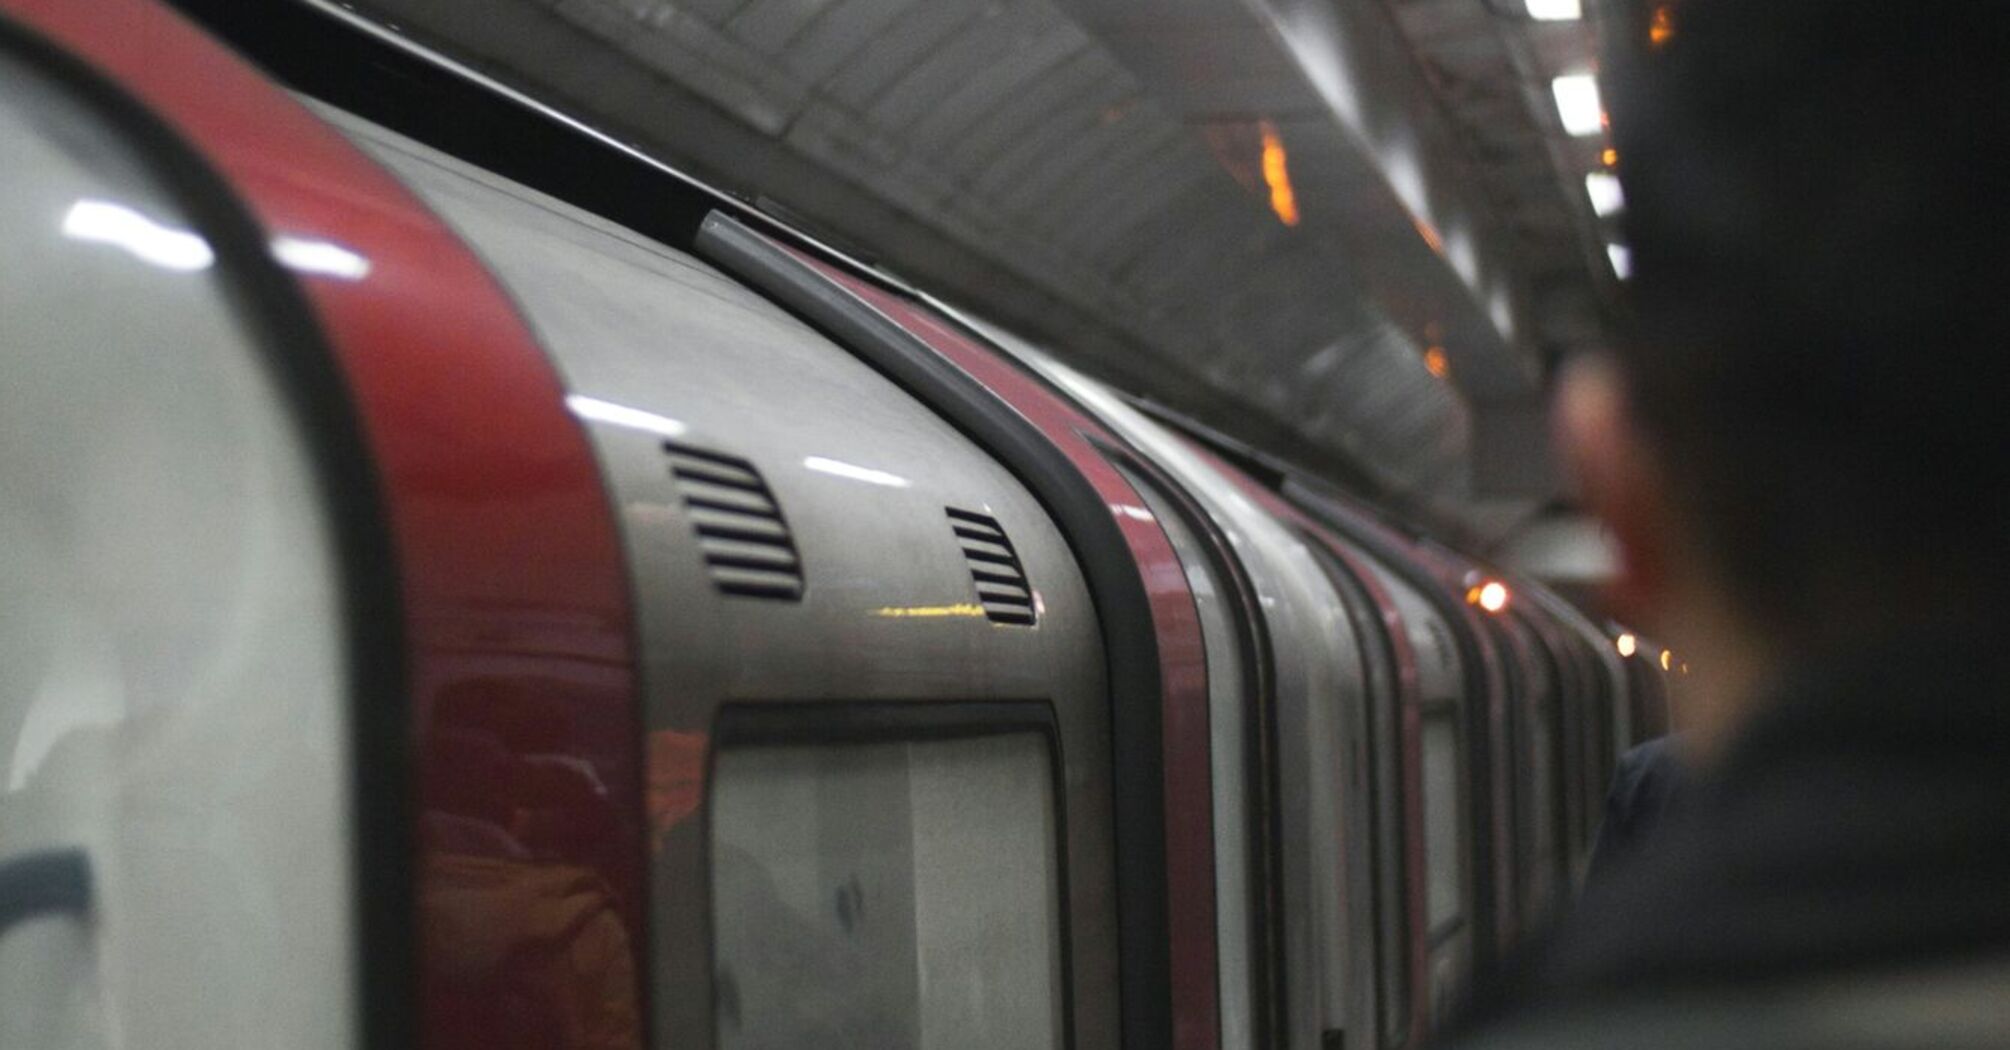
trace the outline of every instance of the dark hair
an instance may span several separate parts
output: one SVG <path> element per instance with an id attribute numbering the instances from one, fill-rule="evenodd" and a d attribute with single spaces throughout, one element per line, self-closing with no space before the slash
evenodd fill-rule
<path id="1" fill-rule="evenodd" d="M 2010 449 L 2010 269 L 1998 261 L 2010 252 L 2010 3 L 1975 0 L 1689 0 L 1617 14 L 1605 69 L 1634 263 L 1628 330 L 1617 351 L 1635 415 L 1668 467 L 1671 498 L 1746 611 L 1793 642 L 1811 642 L 1936 611 L 1973 616 L 2010 581 L 2010 494 L 1991 477 Z M 1650 45 L 1652 22 L 1673 33 Z"/>

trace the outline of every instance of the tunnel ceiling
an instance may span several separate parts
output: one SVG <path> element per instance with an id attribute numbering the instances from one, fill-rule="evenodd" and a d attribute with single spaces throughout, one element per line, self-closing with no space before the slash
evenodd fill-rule
<path id="1" fill-rule="evenodd" d="M 1044 0 L 370 0 L 366 13 L 731 191 L 758 201 L 942 298 L 1001 321 L 1090 371 L 1317 470 L 1354 477 L 1482 532 L 1496 532 L 1550 496 L 1545 453 L 1525 424 L 1554 347 L 1542 305 L 1573 274 L 1568 225 L 1505 192 L 1516 179 L 1483 173 L 1494 101 L 1461 106 L 1457 58 L 1428 52 L 1463 41 L 1454 1 L 1398 3 Z M 1535 172 L 1545 157 L 1540 128 L 1516 163 Z M 1494 461 L 1514 484 L 1488 485 Z"/>

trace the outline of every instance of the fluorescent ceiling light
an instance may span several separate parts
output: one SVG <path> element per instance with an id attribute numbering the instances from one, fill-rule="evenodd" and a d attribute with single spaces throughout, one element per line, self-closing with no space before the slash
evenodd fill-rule
<path id="1" fill-rule="evenodd" d="M 1595 172 L 1585 175 L 1585 186 L 1595 213 L 1601 217 L 1610 216 L 1624 209 L 1624 198 L 1619 179 L 1613 173 Z"/>
<path id="2" fill-rule="evenodd" d="M 1595 134 L 1603 128 L 1603 110 L 1595 78 L 1591 73 L 1560 76 L 1553 79 L 1552 88 L 1563 126 L 1569 134 L 1577 136 Z"/>
<path id="3" fill-rule="evenodd" d="M 1632 267 L 1630 249 L 1624 245 L 1614 244 L 1607 244 L 1607 250 L 1609 259 L 1616 276 L 1623 280 L 1630 278 L 1632 271 Z"/>
<path id="4" fill-rule="evenodd" d="M 1526 7 L 1530 18 L 1542 21 L 1564 21 L 1581 19 L 1582 13 L 1581 0 L 1526 0 Z"/>

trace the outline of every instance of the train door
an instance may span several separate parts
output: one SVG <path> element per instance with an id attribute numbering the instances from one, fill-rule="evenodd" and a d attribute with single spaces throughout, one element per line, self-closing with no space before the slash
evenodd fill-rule
<path id="1" fill-rule="evenodd" d="M 1561 861 L 1559 834 L 1563 826 L 1558 816 L 1557 711 L 1562 682 L 1557 669 L 1556 645 L 1560 643 L 1539 619 L 1540 614 L 1518 606 L 1509 610 L 1502 625 L 1514 636 L 1518 659 L 1526 685 L 1516 711 L 1516 854 L 1520 877 L 1523 930 L 1535 931 L 1548 919 L 1564 891 L 1566 866 Z"/>
<path id="2" fill-rule="evenodd" d="M 1027 483 L 930 406 L 796 317 L 697 259 L 355 119 L 323 111 L 464 235 L 512 292 L 567 383 L 563 401 L 587 432 L 620 516 L 641 651 L 650 820 L 633 833 L 650 861 L 646 962 L 654 1045 L 1110 1048 L 1120 1040 L 1119 866 L 1137 862 L 1113 848 L 1116 744 L 1110 716 L 1145 688 L 1155 709 L 1157 654 L 1149 623 L 1108 658 L 1085 563 L 1136 573 L 1115 533 L 1065 535 Z M 1148 599 L 1106 604 L 1141 618 Z M 1092 493 L 1072 498 L 1109 516 Z"/>
<path id="3" fill-rule="evenodd" d="M 1477 617 L 1479 629 L 1487 637 L 1498 660 L 1503 689 L 1500 716 L 1493 728 L 1499 739 L 1496 757 L 1500 774 L 1496 783 L 1505 831 L 1495 873 L 1499 944 L 1504 952 L 1522 933 L 1522 896 L 1526 881 L 1524 820 L 1528 791 L 1524 782 L 1527 721 L 1525 706 L 1529 703 L 1536 673 L 1526 638 L 1507 617 L 1507 608 Z"/>
<path id="4" fill-rule="evenodd" d="M 1108 451 L 1171 540 L 1191 584 L 1207 648 L 1217 957 L 1222 1050 L 1245 1050 L 1272 1045 L 1278 1022 L 1276 947 L 1282 918 L 1271 890 L 1277 865 L 1270 826 L 1278 810 L 1274 787 L 1269 775 L 1274 710 L 1267 648 L 1255 592 L 1220 532 L 1186 493 L 1151 465 L 1125 452 Z"/>
<path id="5" fill-rule="evenodd" d="M 1434 591 L 1467 661 L 1471 704 L 1465 711 L 1471 744 L 1468 772 L 1474 804 L 1476 876 L 1479 889 L 1474 967 L 1488 971 L 1499 959 L 1513 933 L 1512 915 L 1517 903 L 1513 892 L 1511 702 L 1514 672 L 1492 616 L 1473 600 L 1471 588 L 1483 578 L 1482 571 L 1467 558 L 1423 536 L 1411 540 L 1412 555 L 1437 577 Z"/>
<path id="6" fill-rule="evenodd" d="M 699 250 L 757 285 L 805 318 L 839 335 L 850 348 L 985 440 L 1042 498 L 1081 552 L 1080 563 L 1096 595 L 1110 661 L 1112 734 L 1115 743 L 1114 826 L 1123 1040 L 1127 1046 L 1209 1047 L 1224 1038 L 1220 998 L 1216 839 L 1210 827 L 1214 800 L 1207 640 L 1192 582 L 1165 523 L 1152 513 L 1111 448 L 1118 443 L 1090 417 L 1003 358 L 971 331 L 921 299 L 769 237 L 717 213 L 706 220 L 697 239 Z"/>
<path id="7" fill-rule="evenodd" d="M 1492 846 L 1487 749 L 1489 703 L 1499 688 L 1497 668 L 1490 672 L 1468 606 L 1452 597 L 1431 563 L 1400 538 L 1341 503 L 1287 481 L 1283 495 L 1373 554 L 1369 564 L 1397 605 L 1407 629 L 1419 681 L 1412 716 L 1418 725 L 1418 785 L 1423 848 L 1421 870 L 1414 876 L 1421 884 L 1426 971 L 1422 1005 L 1432 1027 L 1444 1021 L 1491 940 Z"/>
<path id="8" fill-rule="evenodd" d="M 1376 931 L 1375 997 L 1380 1011 L 1381 1046 L 1402 1047 L 1423 1036 L 1416 1022 L 1415 990 L 1423 969 L 1418 904 L 1411 882 L 1423 845 L 1413 833 L 1421 817 L 1417 763 L 1418 727 L 1411 715 L 1417 699 L 1418 673 L 1401 610 L 1363 557 L 1320 529 L 1307 531 L 1335 585 L 1347 601 L 1360 637 L 1369 679 L 1367 723 L 1361 730 L 1367 753 L 1362 759 L 1369 771 L 1366 806 L 1372 830 L 1373 881 L 1372 894 Z"/>
<path id="9" fill-rule="evenodd" d="M 1419 682 L 1412 716 L 1418 724 L 1418 782 L 1424 867 L 1417 877 L 1421 883 L 1427 965 L 1426 1006 L 1433 1027 L 1446 1020 L 1473 967 L 1477 904 L 1480 894 L 1474 858 L 1475 823 L 1469 786 L 1469 707 L 1467 663 L 1445 618 L 1414 585 L 1379 564 L 1376 569 L 1409 626 Z"/>
<path id="10" fill-rule="evenodd" d="M 1282 1018 L 1272 1045 L 1291 1048 L 1375 1044 L 1380 1037 L 1373 976 L 1376 969 L 1369 778 L 1365 757 L 1368 684 L 1362 658 L 1363 639 L 1310 544 L 1253 500 L 1240 479 L 1094 382 L 1020 344 L 1014 351 L 1080 401 L 1184 487 L 1215 522 L 1249 577 L 1268 642 L 1275 716 L 1267 746 L 1272 748 L 1276 806 L 1271 833 L 1277 865 L 1273 888 L 1283 923 L 1276 951 Z"/>
<path id="11" fill-rule="evenodd" d="M 1553 593 L 1530 589 L 1544 615 L 1535 621 L 1547 640 L 1561 682 L 1584 692 L 1598 722 L 1586 744 L 1586 759 L 1592 767 L 1585 801 L 1586 817 L 1593 825 L 1585 842 L 1595 841 L 1597 821 L 1603 817 L 1605 795 L 1619 755 L 1650 729 L 1638 706 L 1642 696 L 1630 666 L 1636 660 L 1622 652 L 1615 639 L 1597 627 L 1574 606 Z M 1636 637 L 1630 644 L 1636 654 L 1640 644 Z"/>
<path id="12" fill-rule="evenodd" d="M 0 14 L 0 273 L 0 689 L 0 1046 L 349 1047 L 399 1032 L 397 1003 L 372 997 L 394 964 L 359 951 L 402 952 L 405 847 L 397 767 L 384 768 L 403 713 L 401 610 L 370 465 L 326 344 L 247 212 L 199 156 L 123 90 Z"/>
<path id="13" fill-rule="evenodd" d="M 1673 728 L 1668 701 L 1667 680 L 1647 652 L 1646 645 L 1636 639 L 1634 652 L 1625 657 L 1623 662 L 1636 732 L 1634 744 L 1668 732 Z"/>
<path id="14" fill-rule="evenodd" d="M 1604 811 L 1604 802 L 1609 784 L 1612 754 L 1608 712 L 1604 709 L 1605 697 L 1598 689 L 1595 674 L 1580 643 L 1566 638 L 1558 653 L 1569 719 L 1572 810 L 1574 818 L 1570 831 L 1573 872 L 1580 875 L 1589 858 Z"/>

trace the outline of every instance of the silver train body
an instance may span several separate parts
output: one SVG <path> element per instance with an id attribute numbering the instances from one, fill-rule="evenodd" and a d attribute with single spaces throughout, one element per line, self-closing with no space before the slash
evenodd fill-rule
<path id="1" fill-rule="evenodd" d="M 1362 501 L 1146 408 L 1066 365 L 1066 346 L 1034 347 L 732 204 L 665 177 L 660 192 L 709 215 L 680 239 L 575 205 L 341 109 L 264 86 L 291 129 L 382 174 L 385 190 L 288 170 L 302 158 L 175 124 L 176 102 L 101 58 L 30 6 L 10 13 L 0 103 L 0 216 L 9 290 L 1 301 L 0 562 L 8 607 L 0 672 L 0 1046 L 66 1037 L 81 1045 L 364 1045 L 1351 1048 L 1414 1046 L 1454 1007 L 1464 982 L 1564 903 L 1589 851 L 1615 754 L 1656 729 L 1659 673 L 1561 600 L 1391 523 Z M 522 331 L 550 373 L 536 423 L 511 408 L 451 286 L 371 248 L 404 218 L 350 200 L 402 192 L 494 282 L 483 323 Z M 616 572 L 597 615 L 521 596 L 578 592 L 582 521 L 603 521 Z M 317 240 L 280 229 L 255 176 L 260 158 L 328 221 Z M 270 294 L 319 324 L 296 343 L 256 302 Z M 231 255 L 233 230 L 248 219 L 280 264 Z M 552 479 L 590 463 L 590 499 Z M 407 339 L 394 326 L 432 313 L 442 327 Z M 372 313 L 342 315 L 336 296 L 369 294 Z M 1488 583 L 1512 596 L 1490 612 L 1473 597 Z M 330 384 L 351 392 L 333 409 L 310 406 Z"/>

